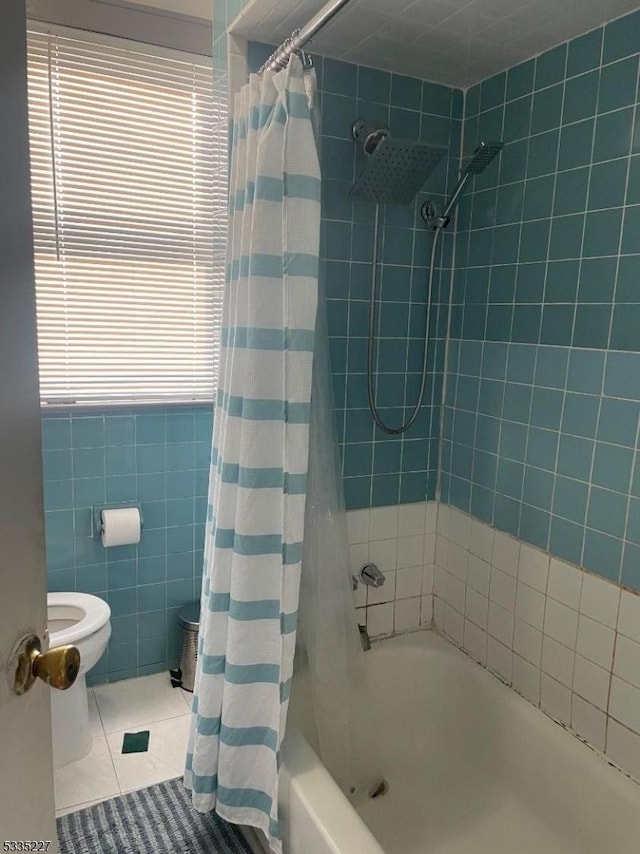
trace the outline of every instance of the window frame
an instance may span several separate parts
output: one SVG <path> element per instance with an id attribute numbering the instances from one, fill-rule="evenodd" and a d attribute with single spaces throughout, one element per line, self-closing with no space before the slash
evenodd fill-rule
<path id="1" fill-rule="evenodd" d="M 227 120 L 228 114 L 228 99 L 222 97 L 222 90 L 216 83 L 212 57 L 210 53 L 189 52 L 160 45 L 107 34 L 84 28 L 78 28 L 40 21 L 28 18 L 26 30 L 44 36 L 50 35 L 78 40 L 144 55 L 156 59 L 166 59 L 209 68 L 211 75 L 211 86 L 213 99 L 223 117 L 220 123 L 224 130 L 224 139 L 220 147 L 225 154 L 228 150 Z M 210 397 L 192 397 L 177 395 L 117 398 L 109 396 L 75 400 L 47 399 L 39 395 L 42 414 L 71 410 L 77 413 L 84 411 L 91 412 L 98 410 L 149 409 L 210 407 L 215 399 L 217 381 L 216 368 L 221 347 L 221 329 L 217 329 L 213 347 L 218 351 L 218 359 L 214 358 L 211 368 L 213 377 Z M 212 274 L 210 286 L 214 293 L 214 317 L 221 318 L 224 283 L 225 259 L 212 249 Z M 228 213 L 228 173 L 229 165 L 227 156 L 225 172 L 220 182 L 225 200 L 225 213 Z M 220 215 L 219 209 L 214 209 L 211 225 L 215 227 Z M 216 267 L 220 278 L 216 286 Z"/>

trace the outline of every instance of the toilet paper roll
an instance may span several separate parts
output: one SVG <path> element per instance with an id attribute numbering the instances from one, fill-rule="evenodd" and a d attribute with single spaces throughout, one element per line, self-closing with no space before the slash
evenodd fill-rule
<path id="1" fill-rule="evenodd" d="M 107 547 L 138 543 L 140 541 L 141 525 L 140 514 L 137 507 L 126 508 L 108 509 L 101 511 L 102 527 L 101 537 L 103 546 Z"/>

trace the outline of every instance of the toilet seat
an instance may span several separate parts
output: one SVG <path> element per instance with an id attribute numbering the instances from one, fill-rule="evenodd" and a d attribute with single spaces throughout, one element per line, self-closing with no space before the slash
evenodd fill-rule
<path id="1" fill-rule="evenodd" d="M 49 639 L 50 639 L 50 649 L 69 644 L 74 644 L 98 632 L 109 622 L 111 613 L 109 605 L 103 600 L 88 594 L 72 592 L 49 593 L 47 597 Z"/>

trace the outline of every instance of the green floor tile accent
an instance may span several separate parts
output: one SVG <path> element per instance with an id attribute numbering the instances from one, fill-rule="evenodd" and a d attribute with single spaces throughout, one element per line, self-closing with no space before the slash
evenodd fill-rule
<path id="1" fill-rule="evenodd" d="M 138 753 L 147 752 L 148 750 L 150 734 L 148 730 L 135 733 L 125 733 L 123 737 L 122 754 Z"/>

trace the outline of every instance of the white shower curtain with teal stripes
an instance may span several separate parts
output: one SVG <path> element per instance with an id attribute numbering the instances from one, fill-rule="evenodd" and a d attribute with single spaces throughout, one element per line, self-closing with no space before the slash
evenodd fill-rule
<path id="1" fill-rule="evenodd" d="M 234 102 L 226 284 L 224 298 L 221 359 L 216 401 L 206 534 L 198 665 L 185 777 L 195 807 L 202 812 L 214 809 L 225 820 L 262 829 L 275 853 L 281 851 L 277 809 L 279 753 L 285 725 L 293 667 L 304 528 L 312 367 L 317 304 L 320 227 L 320 169 L 313 127 L 315 76 L 294 56 L 286 69 L 252 76 Z"/>

